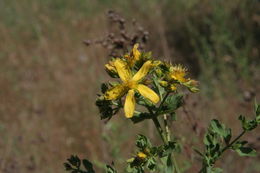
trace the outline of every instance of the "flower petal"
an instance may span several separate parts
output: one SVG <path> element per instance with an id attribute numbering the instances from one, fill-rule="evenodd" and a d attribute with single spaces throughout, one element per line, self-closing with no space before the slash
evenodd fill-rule
<path id="1" fill-rule="evenodd" d="M 129 68 L 127 64 L 127 63 L 122 60 L 118 58 L 117 58 L 114 63 L 115 66 L 121 80 L 125 82 L 131 78 L 131 73 Z"/>
<path id="2" fill-rule="evenodd" d="M 159 97 L 153 90 L 146 86 L 141 84 L 139 84 L 136 88 L 142 96 L 148 99 L 154 103 L 155 104 L 159 101 Z"/>
<path id="3" fill-rule="evenodd" d="M 133 56 L 135 62 L 139 60 L 140 58 L 141 53 L 140 53 L 138 49 L 139 45 L 140 44 L 135 44 L 132 50 Z"/>
<path id="4" fill-rule="evenodd" d="M 129 90 L 127 95 L 126 98 L 124 108 L 125 116 L 128 118 L 134 117 L 133 116 L 135 108 L 135 104 L 134 91 L 132 88 L 131 90 Z"/>
<path id="5" fill-rule="evenodd" d="M 146 61 L 136 74 L 134 75 L 133 80 L 134 81 L 138 81 L 145 77 L 148 73 L 150 69 L 152 66 L 152 61 Z"/>
<path id="6" fill-rule="evenodd" d="M 104 93 L 104 98 L 107 100 L 115 100 L 121 97 L 126 93 L 127 89 L 124 85 L 118 84 L 120 85 L 117 85 L 113 87 L 106 91 L 105 95 Z"/>
<path id="7" fill-rule="evenodd" d="M 143 159 L 147 158 L 147 155 L 146 154 L 142 152 L 138 152 L 137 155 L 138 158 Z"/>
<path id="8" fill-rule="evenodd" d="M 181 66 L 183 65 L 174 65 L 176 66 L 171 66 L 170 69 L 170 78 L 175 80 L 181 83 L 187 82 L 187 79 L 185 77 L 187 73 L 187 69 L 184 67 Z"/>
<path id="9" fill-rule="evenodd" d="M 105 64 L 105 69 L 108 74 L 112 77 L 118 77 L 118 74 L 116 69 L 114 65 L 114 62 L 113 61 L 109 61 L 109 63 L 107 64 Z"/>

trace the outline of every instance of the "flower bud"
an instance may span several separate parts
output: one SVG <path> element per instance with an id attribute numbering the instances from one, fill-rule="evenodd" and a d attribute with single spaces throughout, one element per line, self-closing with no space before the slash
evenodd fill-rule
<path id="1" fill-rule="evenodd" d="M 177 90 L 177 86 L 175 84 L 171 84 L 170 86 L 170 90 L 173 91 Z"/>
<path id="2" fill-rule="evenodd" d="M 159 84 L 164 87 L 167 87 L 168 86 L 168 82 L 166 81 L 159 81 Z"/>

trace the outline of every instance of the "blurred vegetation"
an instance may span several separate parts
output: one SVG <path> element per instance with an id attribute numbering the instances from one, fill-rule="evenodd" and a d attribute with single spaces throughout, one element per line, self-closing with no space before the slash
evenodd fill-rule
<path id="1" fill-rule="evenodd" d="M 148 1 L 94 0 L 0 0 L 0 6 L 0 71 L 0 133 L 2 138 L 0 142 L 0 172 L 63 172 L 62 163 L 67 156 L 74 152 L 96 161 L 94 166 L 98 167 L 100 161 L 111 163 L 113 158 L 118 157 L 118 162 L 125 163 L 121 158 L 127 158 L 133 144 L 134 134 L 142 132 L 143 127 L 138 126 L 134 129 L 131 123 L 118 116 L 114 121 L 107 124 L 100 123 L 94 103 L 99 84 L 107 78 L 103 70 L 108 52 L 99 46 L 85 47 L 82 41 L 86 39 L 99 38 L 106 34 L 108 29 L 105 16 L 105 12 L 110 9 L 114 9 L 131 21 L 133 17 L 150 32 L 149 44 L 146 49 L 155 52 L 153 56 L 164 55 L 160 58 L 188 66 L 194 78 L 200 81 L 201 93 L 196 96 L 186 96 L 186 109 L 180 110 L 178 118 L 188 126 L 172 127 L 176 133 L 186 134 L 187 138 L 180 139 L 184 143 L 183 150 L 186 145 L 192 145 L 199 142 L 196 138 L 203 138 L 203 122 L 207 124 L 214 114 L 224 122 L 233 122 L 236 118 L 236 113 L 240 111 L 249 114 L 253 100 L 259 100 L 260 83 L 260 2 L 256 0 L 234 0 L 230 1 L 218 0 L 152 0 Z M 250 159 L 241 161 L 233 154 L 222 161 L 225 165 L 227 172 L 258 172 L 260 167 Z M 259 147 L 259 136 L 251 136 L 248 140 L 255 148 Z M 155 131 L 148 122 L 146 126 L 149 130 L 149 138 L 154 139 Z M 185 156 L 196 162 L 194 154 L 191 150 L 189 155 Z M 107 144 L 119 138 L 122 143 Z M 192 167 L 187 162 L 187 171 L 192 173 Z M 194 134 L 194 138 L 190 139 L 190 134 Z M 228 167 L 233 163 L 236 167 Z M 234 130 L 240 128 L 234 125 Z M 106 150 L 111 152 L 105 155 Z"/>

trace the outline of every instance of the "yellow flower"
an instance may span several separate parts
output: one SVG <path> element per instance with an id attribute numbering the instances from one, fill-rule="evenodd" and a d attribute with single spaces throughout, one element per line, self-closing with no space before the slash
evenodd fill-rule
<path id="1" fill-rule="evenodd" d="M 187 82 L 187 79 L 185 78 L 187 70 L 187 69 L 181 66 L 181 65 L 177 65 L 175 66 L 171 66 L 170 69 L 169 77 L 172 79 L 173 79 L 181 83 Z"/>
<path id="2" fill-rule="evenodd" d="M 185 77 L 187 74 L 187 69 L 180 65 L 177 65 L 173 66 L 169 64 L 168 66 L 169 70 L 169 72 L 167 76 L 167 78 L 169 81 L 170 82 L 174 82 L 170 80 L 174 80 L 176 81 L 182 85 L 186 86 L 191 92 L 196 92 L 200 90 L 197 88 L 198 82 L 189 78 L 185 78 Z M 170 86 L 170 90 L 174 91 L 178 88 L 177 87 L 176 83 L 172 83 Z"/>
<path id="3" fill-rule="evenodd" d="M 149 71 L 152 66 L 152 61 L 146 61 L 136 74 L 132 75 L 128 65 L 121 59 L 117 58 L 114 62 L 114 65 L 122 82 L 122 83 L 115 86 L 110 89 L 105 93 L 104 98 L 107 100 L 115 100 L 127 94 L 126 97 L 124 107 L 125 117 L 130 118 L 133 116 L 135 108 L 135 96 L 134 98 L 135 91 L 137 91 L 144 97 L 148 99 L 154 103 L 155 104 L 159 101 L 159 97 L 153 90 L 146 86 L 142 84 L 140 84 L 140 81 L 147 75 Z"/>
<path id="4" fill-rule="evenodd" d="M 148 156 L 146 154 L 142 152 L 138 152 L 137 155 L 137 157 L 141 159 L 144 159 Z"/>

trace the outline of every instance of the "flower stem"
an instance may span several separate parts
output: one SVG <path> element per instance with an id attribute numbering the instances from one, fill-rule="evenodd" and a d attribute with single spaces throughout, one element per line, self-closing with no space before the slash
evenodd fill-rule
<path id="1" fill-rule="evenodd" d="M 156 116 L 161 109 L 163 105 L 170 93 L 171 92 L 167 92 L 163 99 L 162 100 L 156 112 L 155 113 Z"/>
<path id="2" fill-rule="evenodd" d="M 164 120 L 164 124 L 165 128 L 166 138 L 168 142 L 171 140 L 170 131 L 168 125 L 167 119 L 167 115 L 165 113 L 163 116 Z"/>
<path id="3" fill-rule="evenodd" d="M 164 132 L 157 118 L 155 117 L 152 119 L 159 134 L 164 144 L 167 144 L 168 143 L 166 138 L 165 137 Z"/>
<path id="4" fill-rule="evenodd" d="M 164 122 L 166 137 L 167 141 L 167 145 L 171 140 L 171 136 L 170 131 L 168 125 L 167 119 L 167 115 L 165 113 L 164 115 Z M 173 163 L 176 171 L 177 173 L 181 173 L 180 172 L 175 156 L 175 155 L 170 153 L 168 156 L 168 157 L 172 158 Z"/>
<path id="5" fill-rule="evenodd" d="M 149 112 L 152 114 L 154 118 L 152 118 L 152 119 L 159 134 L 162 140 L 165 145 L 168 145 L 170 140 L 170 133 L 169 128 L 167 122 L 167 116 L 168 115 L 164 114 L 164 119 L 165 133 L 161 126 L 159 120 L 157 119 L 157 115 L 162 108 L 163 105 L 170 93 L 171 92 L 167 92 L 163 99 L 162 100 L 158 108 L 155 113 L 150 109 L 148 107 Z M 176 171 L 176 173 L 180 173 L 180 171 L 176 160 L 173 154 L 169 154 L 167 157 L 169 158 L 171 162 L 173 161 L 174 168 Z"/>
<path id="6" fill-rule="evenodd" d="M 172 154 L 173 161 L 175 170 L 176 170 L 176 173 L 180 173 L 180 170 L 177 163 L 175 156 Z"/>

